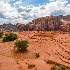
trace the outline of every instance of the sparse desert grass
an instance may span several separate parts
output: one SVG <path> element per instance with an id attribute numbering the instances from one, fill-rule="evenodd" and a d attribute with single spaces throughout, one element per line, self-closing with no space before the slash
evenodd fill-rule
<path id="1" fill-rule="evenodd" d="M 31 69 L 35 67 L 35 64 L 28 64 L 28 68 Z"/>
<path id="2" fill-rule="evenodd" d="M 19 66 L 19 69 L 22 69 L 22 67 L 17 59 L 16 62 Z"/>
<path id="3" fill-rule="evenodd" d="M 55 64 L 53 63 L 57 64 L 56 63 L 50 60 L 46 61 L 44 61 L 48 64 Z"/>
<path id="4" fill-rule="evenodd" d="M 52 66 L 51 70 L 67 70 L 67 67 L 64 65 L 60 65 L 62 64 L 58 65 L 56 64 Z"/>
<path id="5" fill-rule="evenodd" d="M 20 61 L 16 60 L 16 63 L 19 64 L 19 62 Z"/>
<path id="6" fill-rule="evenodd" d="M 31 39 L 26 36 L 26 37 L 23 35 L 21 35 L 17 34 L 20 41 L 21 38 L 22 40 L 27 39 L 30 43 L 28 49 L 27 47 L 28 51 L 20 52 L 19 52 L 17 48 L 14 50 L 14 45 L 15 47 L 14 43 L 15 41 L 3 43 L 1 41 L 0 48 L 1 46 L 0 50 L 1 48 L 0 53 L 2 56 L 0 57 L 4 58 L 6 55 L 5 61 L 8 60 L 6 61 L 12 60 L 12 61 L 10 61 L 9 65 L 8 63 L 9 67 L 9 70 L 11 68 L 11 64 L 12 62 L 13 60 L 13 63 L 12 66 L 13 64 L 12 68 L 13 66 L 15 70 L 18 70 L 16 69 L 21 70 L 42 70 L 40 69 L 47 70 L 54 70 L 55 67 L 55 69 L 56 70 L 56 68 L 57 67 L 59 68 L 57 68 L 58 70 L 62 70 L 62 69 L 63 67 L 63 69 L 64 70 L 64 68 L 63 66 L 62 68 L 58 67 L 58 66 L 59 65 L 55 66 L 53 64 L 57 65 L 55 64 L 60 62 L 56 61 L 57 59 L 58 58 L 53 58 L 55 59 L 55 61 L 51 59 L 48 57 L 51 56 L 49 57 L 53 56 L 54 57 L 53 52 L 50 51 L 50 50 L 54 51 L 55 53 L 57 52 L 53 50 L 54 46 L 54 45 L 60 49 L 59 45 L 56 45 L 59 43 L 55 43 L 55 42 L 60 40 L 61 39 L 62 41 L 61 37 L 58 36 L 58 38 L 56 34 L 56 38 L 54 35 L 54 39 L 57 41 L 54 41 L 52 38 L 52 42 L 50 37 L 45 37 L 47 38 L 43 37 L 41 40 L 43 41 L 41 43 L 37 42 L 34 42 L 38 40 L 39 42 L 39 37 L 36 36 L 35 38 L 37 39 Z M 36 65 L 35 67 L 31 65 L 31 62 L 32 63 Z M 5 65 L 0 65 L 0 67 L 5 67 L 3 66 Z M 67 36 L 69 35 L 65 36 L 69 38 L 70 38 L 70 37 Z M 64 55 L 69 56 L 69 55 L 64 54 Z M 43 56 L 45 58 L 42 58 L 42 54 Z M 49 47 L 51 48 L 48 47 L 50 46 L 53 46 L 51 47 L 53 48 Z M 6 64 L 4 61 L 2 62 Z M 70 69 L 66 69 L 66 70 L 70 70 Z M 49 61 L 47 61 L 48 59 L 49 58 Z M 7 68 L 7 70 L 8 70 L 8 69 L 7 67 L 4 68 Z M 53 68 L 51 68 L 52 65 Z M 30 65 L 27 64 L 29 64 L 30 62 Z M 2 37 L 1 39 L 3 39 Z M 63 40 L 65 40 L 64 38 Z M 44 41 L 45 43 L 43 43 Z M 50 43 L 48 44 L 46 43 L 48 43 Z M 51 49 L 49 50 L 47 49 L 49 49 Z M 59 51 L 58 49 L 58 53 Z M 62 63 L 61 61 L 60 63 Z M 67 41 L 67 38 L 66 39 Z M 68 42 L 69 44 L 69 41 Z M 52 44 L 50 45 L 49 44 L 50 44 Z"/>
<path id="7" fill-rule="evenodd" d="M 40 56 L 40 54 L 39 53 L 35 53 L 36 58 L 39 58 Z"/>

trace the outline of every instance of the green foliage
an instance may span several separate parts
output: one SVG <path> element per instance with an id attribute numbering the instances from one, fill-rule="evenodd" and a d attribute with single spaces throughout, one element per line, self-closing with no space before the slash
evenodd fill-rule
<path id="1" fill-rule="evenodd" d="M 3 34 L 3 32 L 0 32 L 0 38 L 2 38 Z"/>
<path id="2" fill-rule="evenodd" d="M 47 60 L 46 63 L 49 64 L 54 64 L 54 62 L 50 60 Z"/>
<path id="3" fill-rule="evenodd" d="M 39 58 L 41 56 L 39 55 L 41 54 L 37 53 L 35 54 L 36 58 Z"/>
<path id="4" fill-rule="evenodd" d="M 60 65 L 60 66 L 62 70 L 66 70 L 67 67 L 64 65 Z"/>
<path id="5" fill-rule="evenodd" d="M 17 39 L 18 39 L 17 35 L 13 33 L 9 33 L 11 34 L 5 34 L 5 37 L 3 38 L 3 42 L 13 41 Z"/>
<path id="6" fill-rule="evenodd" d="M 66 66 L 62 65 L 55 65 L 50 69 L 53 70 L 66 70 L 68 68 Z"/>
<path id="7" fill-rule="evenodd" d="M 23 52 L 27 50 L 28 45 L 28 41 L 26 40 L 17 40 L 14 45 L 15 45 L 14 48 L 15 50 L 16 48 L 19 52 Z"/>

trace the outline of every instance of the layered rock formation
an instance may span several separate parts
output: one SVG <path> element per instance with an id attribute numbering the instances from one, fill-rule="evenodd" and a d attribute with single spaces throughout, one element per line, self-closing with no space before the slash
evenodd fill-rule
<path id="1" fill-rule="evenodd" d="M 61 15 L 59 15 L 59 17 L 63 23 L 62 26 L 61 24 L 59 30 L 64 31 L 70 32 L 70 15 L 65 16 Z"/>
<path id="2" fill-rule="evenodd" d="M 29 31 L 27 30 L 32 31 L 50 31 L 59 30 L 66 31 L 70 31 L 70 15 L 64 16 L 60 15 L 58 16 L 49 16 L 43 17 L 36 19 L 32 20 L 32 22 L 29 22 L 29 23 L 25 25 L 26 24 L 17 23 L 16 25 L 10 24 L 6 24 L 0 25 L 0 29 L 1 29 L 5 30 L 9 32 L 14 31 Z"/>
<path id="3" fill-rule="evenodd" d="M 19 23 L 18 24 L 17 22 L 16 27 L 18 30 L 16 31 L 23 31 L 24 30 L 24 26 L 26 25 Z"/>
<path id="4" fill-rule="evenodd" d="M 70 32 L 70 23 L 66 22 L 65 22 L 61 25 L 60 26 L 59 30 L 66 32 Z"/>
<path id="5" fill-rule="evenodd" d="M 27 30 L 34 31 L 32 30 L 37 31 L 43 31 L 44 30 L 45 31 L 50 30 L 48 31 L 53 30 L 58 30 L 60 25 L 61 25 L 62 22 L 60 20 L 58 16 L 48 16 L 40 18 L 34 20 L 28 24 L 25 26 L 27 26 Z"/>
<path id="6" fill-rule="evenodd" d="M 59 15 L 59 18 L 63 20 L 70 21 L 70 15 L 65 16 L 61 15 Z"/>
<path id="7" fill-rule="evenodd" d="M 25 27 L 26 29 L 24 30 L 29 31 L 27 30 L 34 31 L 47 31 L 50 30 L 48 31 L 57 30 L 66 31 L 64 32 L 68 31 L 69 33 L 70 29 L 70 17 L 69 19 L 70 15 L 65 16 L 61 15 L 57 16 L 48 16 L 36 19 L 29 23 L 30 24 L 25 25 Z"/>
<path id="8" fill-rule="evenodd" d="M 9 32 L 14 31 L 14 32 L 18 31 L 18 27 L 17 29 L 16 25 L 10 24 L 12 23 L 6 24 L 5 23 L 2 25 L 0 25 L 0 29 L 4 30 Z"/>

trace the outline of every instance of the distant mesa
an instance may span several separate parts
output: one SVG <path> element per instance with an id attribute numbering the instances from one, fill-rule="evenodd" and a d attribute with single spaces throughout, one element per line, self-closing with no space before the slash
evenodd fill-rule
<path id="1" fill-rule="evenodd" d="M 25 25 L 25 24 L 18 23 L 14 25 L 10 23 L 9 24 L 5 24 L 5 22 L 2 26 L 1 24 L 0 26 L 1 31 L 2 29 L 9 32 L 14 31 L 12 32 L 23 31 L 54 31 L 58 30 L 65 31 L 70 31 L 70 15 L 65 16 L 61 15 L 57 16 L 49 16 L 38 18 L 31 21 L 33 22 L 29 22 L 29 23 Z"/>

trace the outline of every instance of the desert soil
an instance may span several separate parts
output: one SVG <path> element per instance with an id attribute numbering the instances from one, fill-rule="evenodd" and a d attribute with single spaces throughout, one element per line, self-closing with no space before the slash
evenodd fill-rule
<path id="1" fill-rule="evenodd" d="M 50 70 L 53 64 L 51 64 L 45 63 L 49 60 L 50 60 L 56 63 L 62 64 L 67 66 L 70 67 L 70 34 L 66 32 L 54 31 L 49 32 L 51 31 L 46 32 L 48 31 L 44 32 L 45 31 L 36 32 L 38 31 L 31 31 L 33 32 L 29 31 L 24 32 L 26 31 L 23 32 L 16 32 L 17 36 L 18 34 L 18 39 L 21 40 L 28 40 L 29 42 L 29 47 L 27 48 L 28 50 L 27 52 L 23 53 L 16 52 L 13 47 L 14 47 L 14 45 L 15 41 L 7 42 L 3 43 L 1 38 L 0 41 L 0 70 Z M 29 64 L 33 64 L 36 66 L 30 69 L 28 67 Z M 35 53 L 39 53 L 40 55 L 40 57 L 38 58 L 36 58 Z"/>

